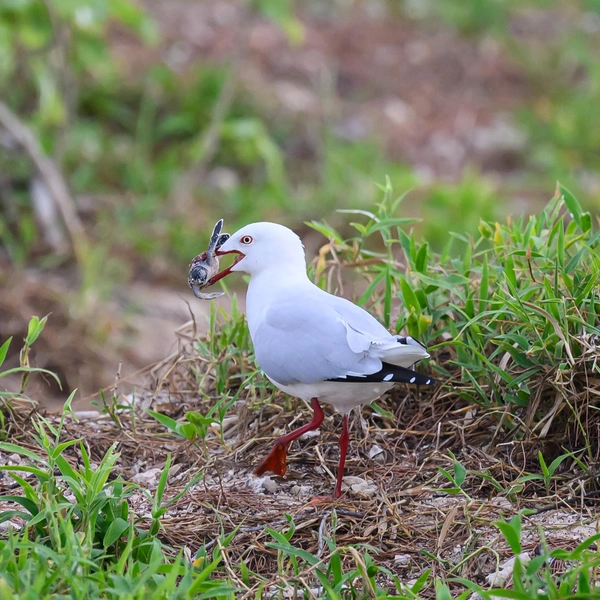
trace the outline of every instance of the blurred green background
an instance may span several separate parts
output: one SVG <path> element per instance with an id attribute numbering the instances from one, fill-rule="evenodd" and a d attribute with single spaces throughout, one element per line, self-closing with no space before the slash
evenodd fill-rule
<path id="1" fill-rule="evenodd" d="M 552 196 L 556 179 L 572 190 L 594 214 L 600 209 L 600 1 L 527 0 L 253 0 L 0 0 L 0 341 L 11 335 L 23 338 L 30 315 L 53 313 L 34 359 L 37 365 L 58 372 L 66 384 L 64 393 L 44 387 L 48 397 L 63 397 L 76 386 L 84 397 L 109 384 L 122 360 L 124 377 L 167 355 L 174 347 L 173 329 L 189 318 L 187 299 L 196 313 L 209 307 L 191 299 L 186 283 L 188 261 L 204 247 L 216 218 L 225 217 L 227 231 L 257 219 L 281 221 L 302 233 L 312 254 L 324 240 L 302 224 L 320 218 L 340 227 L 348 218 L 335 212 L 339 208 L 368 208 L 381 196 L 377 185 L 389 177 L 396 191 L 411 190 L 401 205 L 402 215 L 423 218 L 414 228 L 439 249 L 452 231 L 476 232 L 480 220 L 537 211 Z"/>

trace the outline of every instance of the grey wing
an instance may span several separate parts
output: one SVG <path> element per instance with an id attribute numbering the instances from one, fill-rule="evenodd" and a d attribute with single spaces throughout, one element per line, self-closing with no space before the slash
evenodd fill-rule
<path id="1" fill-rule="evenodd" d="M 314 301 L 299 303 L 279 303 L 268 308 L 263 320 L 254 332 L 253 340 L 258 364 L 268 376 L 279 383 L 286 385 L 293 383 L 311 383 L 353 375 L 371 374 L 381 370 L 381 360 L 368 352 L 370 343 L 360 343 L 356 338 L 356 331 L 347 325 L 344 319 L 334 308 Z"/>
<path id="2" fill-rule="evenodd" d="M 368 351 L 370 355 L 377 357 L 384 363 L 388 363 L 406 368 L 411 367 L 420 360 L 429 356 L 424 345 L 411 337 L 396 336 L 389 333 L 382 324 L 362 308 L 345 299 L 326 294 L 323 299 L 330 304 L 341 317 L 347 325 L 348 331 L 348 340 L 351 348 L 355 350 L 359 349 Z"/>

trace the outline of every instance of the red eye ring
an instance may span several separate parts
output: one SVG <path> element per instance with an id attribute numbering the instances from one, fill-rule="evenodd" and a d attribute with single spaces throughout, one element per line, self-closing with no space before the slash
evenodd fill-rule
<path id="1" fill-rule="evenodd" d="M 247 245 L 251 244 L 253 241 L 253 240 L 252 236 L 248 235 L 246 235 L 240 238 L 240 243 Z"/>

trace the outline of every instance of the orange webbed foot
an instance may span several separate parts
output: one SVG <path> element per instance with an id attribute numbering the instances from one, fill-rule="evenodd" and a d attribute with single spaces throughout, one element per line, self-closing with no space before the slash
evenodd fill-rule
<path id="1" fill-rule="evenodd" d="M 282 443 L 277 443 L 272 449 L 264 460 L 258 465 L 254 471 L 255 475 L 261 475 L 268 471 L 271 471 L 277 475 L 284 476 L 287 468 L 286 462 L 287 454 L 287 446 Z"/>

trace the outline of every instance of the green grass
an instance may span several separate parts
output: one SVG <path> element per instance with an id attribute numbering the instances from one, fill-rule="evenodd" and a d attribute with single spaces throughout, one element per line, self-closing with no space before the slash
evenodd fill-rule
<path id="1" fill-rule="evenodd" d="M 437 494 L 462 497 L 468 516 L 482 482 L 515 506 L 539 496 L 580 497 L 596 490 L 594 473 L 597 426 L 595 341 L 599 331 L 597 291 L 600 235 L 578 201 L 562 186 L 540 215 L 504 222 L 480 222 L 478 237 L 455 234 L 440 254 L 412 233 L 410 220 L 396 217 L 401 203 L 388 184 L 373 211 L 351 215 L 357 235 L 346 240 L 324 223 L 312 225 L 331 239 L 338 265 L 351 264 L 362 273 L 364 284 L 355 281 L 356 298 L 392 330 L 416 335 L 430 346 L 432 357 L 424 368 L 434 372 L 458 406 L 480 407 L 495 419 L 505 441 L 527 442 L 536 448 L 528 460 L 529 470 L 504 483 L 487 471 L 483 474 L 450 452 L 446 467 L 439 467 Z M 14 482 L 13 490 L 0 500 L 15 507 L 0 513 L 2 523 L 18 517 L 25 524 L 21 530 L 10 528 L 0 536 L 0 591 L 5 598 L 189 598 L 285 597 L 286 590 L 296 590 L 297 597 L 348 598 L 467 598 L 474 590 L 483 598 L 502 595 L 513 598 L 600 598 L 595 579 L 600 560 L 592 546 L 599 534 L 572 548 L 549 548 L 544 542 L 539 556 L 517 561 L 511 586 L 502 593 L 461 577 L 455 567 L 424 550 L 424 565 L 436 564 L 437 576 L 427 567 L 417 581 L 410 584 L 377 560 L 376 546 L 336 543 L 334 521 L 331 535 L 323 537 L 323 551 L 315 555 L 296 543 L 295 520 L 288 516 L 286 526 L 267 529 L 269 548 L 278 554 L 276 575 L 250 571 L 244 562 L 227 557 L 227 548 L 237 534 L 235 529 L 192 550 L 197 561 L 161 540 L 162 518 L 204 474 L 189 479 L 176 495 L 166 493 L 171 459 L 166 453 L 158 486 L 151 492 L 123 479 L 116 469 L 120 454 L 113 443 L 93 465 L 86 441 L 73 436 L 65 424 L 73 418 L 70 397 L 59 420 L 33 415 L 27 423 L 32 433 L 27 444 L 5 436 L 0 452 L 22 456 L 23 465 L 0 467 Z M 210 423 L 221 423 L 243 391 L 254 385 L 249 411 L 255 411 L 271 400 L 272 392 L 256 374 L 246 323 L 234 304 L 231 316 L 212 311 L 210 333 L 195 347 L 204 370 L 193 372 L 199 397 L 213 393 L 221 400 L 206 413 L 189 411 L 182 422 L 154 413 L 162 425 L 182 439 L 204 441 Z M 522 553 L 522 521 L 528 513 L 496 524 L 515 557 Z M 20 367 L 26 376 L 28 349 L 42 332 L 45 321 L 33 318 Z M 4 399 L 4 431 L 13 431 L 17 415 L 9 410 L 23 393 Z M 325 287 L 331 265 L 322 261 L 311 264 L 311 274 Z M 550 565 L 559 558 L 571 566 L 560 576 L 553 575 Z M 553 452 L 557 445 L 565 450 L 558 457 Z M 572 470 L 577 478 L 564 478 Z"/>
<path id="2" fill-rule="evenodd" d="M 481 221 L 477 236 L 454 233 L 440 254 L 434 253 L 428 242 L 395 225 L 393 214 L 397 205 L 388 186 L 383 201 L 373 213 L 363 213 L 369 221 L 354 225 L 360 235 L 345 241 L 331 228 L 317 224 L 313 226 L 335 241 L 335 249 L 341 261 L 355 262 L 359 259 L 376 258 L 376 263 L 363 270 L 368 287 L 358 301 L 363 305 L 377 297 L 376 308 L 386 326 L 399 331 L 405 329 L 440 351 L 451 350 L 453 359 L 446 365 L 435 365 L 442 375 L 448 376 L 459 366 L 462 382 L 474 384 L 492 371 L 496 373 L 496 382 L 484 390 L 478 384 L 469 400 L 484 406 L 528 405 L 530 397 L 537 389 L 529 389 L 527 383 L 545 374 L 562 386 L 565 378 L 572 380 L 574 371 L 597 367 L 585 361 L 589 336 L 600 334 L 596 296 L 600 265 L 598 251 L 600 235 L 593 229 L 591 217 L 565 187 L 558 188 L 556 196 L 539 215 L 507 219 L 505 223 Z M 387 250 L 384 254 L 368 250 L 370 238 L 380 238 Z M 392 305 L 403 300 L 399 317 L 392 319 Z M 506 361 L 504 370 L 497 366 L 501 360 Z M 519 376 L 509 376 L 507 366 Z"/>

